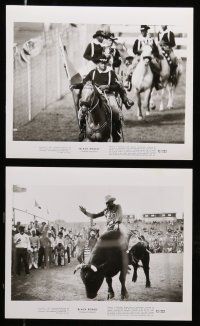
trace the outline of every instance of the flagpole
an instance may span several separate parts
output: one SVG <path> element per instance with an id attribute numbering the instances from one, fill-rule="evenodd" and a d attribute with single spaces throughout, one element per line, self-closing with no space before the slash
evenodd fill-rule
<path id="1" fill-rule="evenodd" d="M 61 36 L 60 34 L 58 38 L 59 40 L 59 46 L 61 55 L 63 60 L 64 66 L 65 71 L 68 79 L 69 79 L 70 85 L 71 87 L 71 77 L 70 75 L 68 66 L 67 61 L 65 56 L 65 52 L 67 52 L 65 47 L 64 46 L 62 42 Z M 73 100 L 76 113 L 76 115 L 78 126 L 79 124 L 78 113 L 78 109 L 75 98 L 74 91 L 74 90 L 70 88 L 71 92 L 72 92 L 72 96 Z"/>

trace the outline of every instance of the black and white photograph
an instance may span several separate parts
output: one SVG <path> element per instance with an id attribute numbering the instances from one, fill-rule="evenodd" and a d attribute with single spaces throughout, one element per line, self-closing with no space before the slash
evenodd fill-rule
<path id="1" fill-rule="evenodd" d="M 191 8 L 135 8 L 73 7 L 55 8 L 7 6 L 7 157 L 76 158 L 131 159 L 135 158 L 162 159 L 192 159 L 192 102 L 193 78 L 192 74 L 193 60 L 193 12 Z"/>
<path id="2" fill-rule="evenodd" d="M 190 170 L 128 169 L 48 168 L 8 167 L 6 181 L 7 189 L 6 216 L 6 312 L 7 318 L 31 318 L 47 318 L 50 312 L 51 318 L 94 319 L 164 319 L 191 320 L 191 288 L 192 188 L 192 174 Z M 26 306 L 26 311 L 19 309 Z"/>

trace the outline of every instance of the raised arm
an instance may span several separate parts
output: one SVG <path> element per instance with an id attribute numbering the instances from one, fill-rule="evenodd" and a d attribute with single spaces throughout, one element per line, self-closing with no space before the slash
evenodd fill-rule
<path id="1" fill-rule="evenodd" d="M 99 213 L 95 214 L 88 212 L 87 212 L 85 208 L 81 206 L 79 206 L 80 209 L 83 214 L 94 219 L 99 217 L 104 216 L 104 211 L 102 211 Z"/>

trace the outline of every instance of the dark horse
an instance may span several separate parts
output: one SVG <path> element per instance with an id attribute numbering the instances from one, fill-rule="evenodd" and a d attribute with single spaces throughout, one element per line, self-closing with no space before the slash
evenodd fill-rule
<path id="1" fill-rule="evenodd" d="M 110 140 L 114 140 L 115 130 L 115 122 L 112 116 L 112 110 L 107 101 L 105 96 L 100 91 L 98 87 L 94 85 L 90 82 L 88 82 L 83 86 L 80 104 L 82 114 L 86 116 L 86 140 L 94 142 L 107 142 L 110 138 Z"/>

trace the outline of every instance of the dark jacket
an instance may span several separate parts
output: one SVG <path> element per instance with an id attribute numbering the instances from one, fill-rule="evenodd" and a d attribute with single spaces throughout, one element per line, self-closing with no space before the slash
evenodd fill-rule
<path id="1" fill-rule="evenodd" d="M 174 33 L 170 31 L 165 32 L 167 33 L 163 33 L 159 32 L 158 35 L 158 41 L 163 41 L 164 45 L 168 46 L 170 48 L 174 48 L 172 47 L 176 46 L 175 40 Z"/>
<path id="2" fill-rule="evenodd" d="M 100 44 L 90 43 L 89 43 L 83 55 L 83 56 L 86 60 L 93 61 L 95 63 L 96 63 L 98 58 L 102 55 L 103 49 L 103 48 Z"/>
<path id="3" fill-rule="evenodd" d="M 109 87 L 109 91 L 118 91 L 120 86 L 119 85 L 117 77 L 114 71 L 112 70 L 110 70 L 106 72 L 99 72 L 98 69 L 92 69 L 84 79 L 83 84 L 84 84 L 88 81 L 90 81 L 98 86 L 104 85 L 108 85 Z"/>

